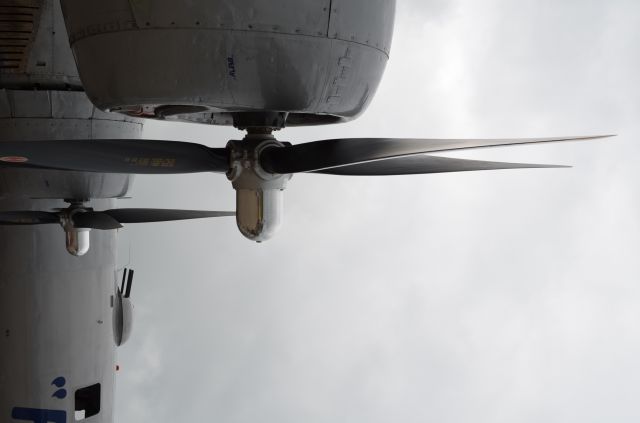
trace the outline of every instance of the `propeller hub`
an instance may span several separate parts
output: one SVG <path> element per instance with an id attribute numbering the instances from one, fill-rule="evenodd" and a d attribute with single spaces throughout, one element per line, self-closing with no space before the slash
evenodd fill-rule
<path id="1" fill-rule="evenodd" d="M 276 233 L 282 223 L 283 205 L 283 192 L 292 176 L 291 174 L 275 174 L 267 171 L 260 165 L 260 155 L 265 149 L 286 147 L 286 144 L 278 141 L 272 136 L 267 134 L 252 134 L 247 135 L 243 141 L 230 141 L 227 145 L 230 155 L 230 167 L 227 176 L 236 191 L 236 219 L 239 230 L 247 238 L 257 242 L 261 242 L 270 238 Z"/>

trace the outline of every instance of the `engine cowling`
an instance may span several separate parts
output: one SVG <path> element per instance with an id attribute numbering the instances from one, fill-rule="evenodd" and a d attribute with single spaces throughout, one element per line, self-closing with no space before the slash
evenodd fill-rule
<path id="1" fill-rule="evenodd" d="M 183 120 L 214 124 L 238 124 L 244 114 L 268 111 L 285 113 L 287 126 L 334 123 L 355 118 L 368 106 L 382 77 L 390 51 L 396 0 L 191 0 L 187 4 L 173 0 L 61 0 L 71 44 L 85 90 L 93 102 L 103 110 L 118 111 L 132 116 Z"/>

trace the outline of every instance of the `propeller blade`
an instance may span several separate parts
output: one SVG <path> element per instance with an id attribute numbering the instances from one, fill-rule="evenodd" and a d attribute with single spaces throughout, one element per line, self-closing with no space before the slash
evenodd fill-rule
<path id="1" fill-rule="evenodd" d="M 114 218 L 103 212 L 88 211 L 86 212 L 79 212 L 74 214 L 72 218 L 74 227 L 79 228 L 86 228 L 102 230 L 110 230 L 122 228 L 122 225 Z"/>
<path id="2" fill-rule="evenodd" d="M 399 175 L 422 174 L 487 170 L 531 168 L 565 168 L 570 166 L 535 164 L 511 163 L 471 160 L 425 155 L 412 155 L 368 162 L 317 171 L 313 173 L 356 176 Z"/>
<path id="3" fill-rule="evenodd" d="M 597 136 L 565 137 L 541 138 L 507 139 L 406 139 L 382 138 L 360 138 L 323 140 L 280 148 L 274 147 L 265 149 L 260 157 L 260 163 L 267 172 L 285 174 L 290 173 L 309 172 L 404 156 L 433 152 L 474 148 L 562 141 L 571 141 L 586 140 L 610 137 L 611 135 Z"/>
<path id="4" fill-rule="evenodd" d="M 0 225 L 28 225 L 45 224 L 60 223 L 60 219 L 57 213 L 37 211 L 7 211 L 5 212 L 0 212 Z"/>
<path id="5" fill-rule="evenodd" d="M 182 220 L 216 217 L 235 216 L 235 212 L 213 211 L 187 210 L 163 209 L 131 208 L 106 210 L 101 212 L 110 216 L 119 222 L 124 223 L 137 223 L 158 222 Z"/>
<path id="6" fill-rule="evenodd" d="M 200 144 L 184 142 L 132 139 L 103 139 L 99 140 L 67 140 L 0 142 L 0 162 L 6 162 L 9 167 L 30 167 L 93 172 L 139 174 L 167 174 L 209 172 L 226 172 L 228 168 L 228 151 L 224 148 L 210 148 Z"/>

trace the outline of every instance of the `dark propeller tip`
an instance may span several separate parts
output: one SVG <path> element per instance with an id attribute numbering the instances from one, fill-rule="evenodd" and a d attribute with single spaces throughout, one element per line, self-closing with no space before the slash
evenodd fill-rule
<path id="1" fill-rule="evenodd" d="M 342 173 L 338 170 L 342 167 L 352 167 L 357 166 L 364 170 L 366 163 L 372 163 L 371 168 L 381 166 L 373 163 L 382 162 L 393 160 L 392 166 L 399 174 L 416 173 L 433 173 L 427 169 L 423 172 L 412 171 L 403 173 L 401 164 L 411 163 L 410 167 L 415 168 L 415 164 L 408 159 L 404 162 L 400 159 L 424 154 L 454 150 L 554 142 L 591 140 L 610 137 L 613 135 L 591 135 L 581 136 L 534 138 L 470 139 L 409 139 L 387 138 L 353 138 L 321 140 L 282 148 L 266 148 L 260 156 L 260 165 L 269 172 L 283 174 L 305 172 Z"/>
<path id="2" fill-rule="evenodd" d="M 462 159 L 420 154 L 421 155 L 403 156 L 388 159 L 362 163 L 316 171 L 314 173 L 355 176 L 381 176 L 427 174 L 438 173 L 475 171 L 484 170 L 525 169 L 540 168 L 566 168 L 571 166 L 558 165 L 496 162 Z"/>
<path id="3" fill-rule="evenodd" d="M 90 139 L 86 140 L 55 140 L 20 142 L 9 141 L 0 143 L 0 163 L 8 166 L 109 173 L 140 174 L 171 174 L 205 172 L 226 172 L 228 168 L 228 152 L 226 148 L 212 148 L 199 144 L 186 142 L 155 140 L 131 139 Z"/>
<path id="4" fill-rule="evenodd" d="M 92 211 L 77 213 L 73 216 L 74 226 L 80 228 L 87 228 L 103 230 L 107 230 L 118 229 L 122 227 L 122 223 L 144 223 L 174 221 L 193 219 L 230 216 L 234 216 L 236 212 L 211 211 L 189 210 L 161 209 L 133 208 L 123 208 L 101 211 Z"/>
<path id="5" fill-rule="evenodd" d="M 120 223 L 144 223 L 157 222 L 174 221 L 194 219 L 218 217 L 235 216 L 235 212 L 227 211 L 186 210 L 172 209 L 131 208 L 123 208 L 119 209 L 106 210 L 102 213 L 109 215 Z"/>
<path id="6" fill-rule="evenodd" d="M 60 218 L 58 213 L 35 211 L 5 211 L 0 213 L 0 225 L 26 225 L 49 224 L 60 223 Z"/>
<path id="7" fill-rule="evenodd" d="M 88 211 L 86 212 L 79 212 L 73 215 L 72 220 L 75 228 L 85 228 L 103 230 L 110 230 L 122 228 L 122 225 L 114 218 L 103 212 Z"/>

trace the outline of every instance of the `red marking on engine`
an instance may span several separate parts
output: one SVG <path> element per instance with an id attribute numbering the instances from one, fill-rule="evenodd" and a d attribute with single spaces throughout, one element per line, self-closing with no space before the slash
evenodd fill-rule
<path id="1" fill-rule="evenodd" d="M 0 157 L 0 161 L 10 163 L 23 163 L 28 161 L 28 158 L 20 156 L 3 156 L 5 157 Z"/>

